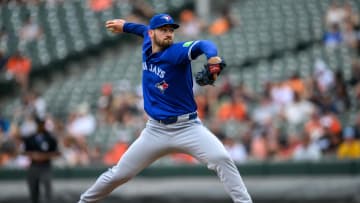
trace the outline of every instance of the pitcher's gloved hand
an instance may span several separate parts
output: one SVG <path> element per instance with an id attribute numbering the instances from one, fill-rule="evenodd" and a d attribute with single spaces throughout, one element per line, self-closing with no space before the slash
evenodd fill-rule
<path id="1" fill-rule="evenodd" d="M 226 64 L 224 60 L 222 58 L 221 61 L 217 63 L 209 63 L 205 64 L 203 69 L 200 72 L 196 73 L 195 78 L 197 84 L 201 86 L 209 85 L 213 85 L 217 78 L 217 77 L 226 66 Z"/>

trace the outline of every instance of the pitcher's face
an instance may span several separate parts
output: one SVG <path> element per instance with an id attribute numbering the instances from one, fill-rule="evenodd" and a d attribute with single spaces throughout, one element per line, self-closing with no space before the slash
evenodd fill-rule
<path id="1" fill-rule="evenodd" d="M 153 30 L 152 39 L 155 45 L 156 45 L 163 49 L 168 47 L 173 44 L 174 36 L 174 28 L 171 26 L 167 25 Z"/>

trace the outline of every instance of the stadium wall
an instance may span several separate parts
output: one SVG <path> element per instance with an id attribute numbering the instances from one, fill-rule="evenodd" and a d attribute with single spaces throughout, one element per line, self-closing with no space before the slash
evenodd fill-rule
<path id="1" fill-rule="evenodd" d="M 279 163 L 273 162 L 268 162 L 250 163 L 238 165 L 239 170 L 243 176 L 269 176 L 300 175 L 313 176 L 336 175 L 360 175 L 360 160 L 353 160 L 333 161 L 335 160 L 328 161 L 324 160 L 320 162 L 283 162 Z M 184 166 L 153 166 L 146 169 L 139 174 L 140 177 L 153 178 L 183 176 L 197 177 L 210 176 L 215 174 L 204 166 L 198 165 Z M 55 178 L 69 179 L 78 178 L 88 178 L 95 177 L 107 169 L 107 167 L 96 167 L 92 166 L 89 167 L 54 168 L 54 172 Z M 0 180 L 17 180 L 25 178 L 26 173 L 24 169 L 0 168 Z"/>

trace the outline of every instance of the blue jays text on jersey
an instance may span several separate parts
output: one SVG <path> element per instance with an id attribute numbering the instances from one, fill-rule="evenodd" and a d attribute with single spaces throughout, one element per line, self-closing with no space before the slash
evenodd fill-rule
<path id="1" fill-rule="evenodd" d="M 149 27 L 141 24 L 133 23 L 125 23 L 123 30 L 128 33 L 132 33 L 144 38 L 143 39 L 142 52 L 142 85 L 144 101 L 144 109 L 149 116 L 155 119 L 160 120 L 193 112 L 197 109 L 193 93 L 193 79 L 191 67 L 191 60 L 196 59 L 199 55 L 204 54 L 209 58 L 217 55 L 217 51 L 216 47 L 212 42 L 205 40 L 192 41 L 175 43 L 160 52 L 152 53 L 151 40 L 148 33 Z"/>
<path id="2" fill-rule="evenodd" d="M 160 68 L 155 65 L 151 64 L 150 63 L 150 67 L 147 66 L 146 62 L 143 62 L 142 65 L 144 71 L 148 71 L 152 72 L 157 75 L 159 76 L 157 77 L 164 78 L 166 73 L 166 72 Z"/>

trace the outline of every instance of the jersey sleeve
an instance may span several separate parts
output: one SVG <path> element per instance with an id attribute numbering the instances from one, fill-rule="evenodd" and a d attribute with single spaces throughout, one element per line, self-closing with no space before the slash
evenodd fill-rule
<path id="1" fill-rule="evenodd" d="M 172 47 L 169 58 L 174 62 L 178 64 L 180 64 L 186 62 L 190 62 L 191 60 L 195 60 L 199 55 L 205 54 L 207 58 L 209 58 L 213 56 L 217 56 L 217 49 L 215 45 L 215 44 L 210 41 L 204 40 L 200 40 L 196 41 L 191 41 L 176 43 L 176 45 Z"/>
<path id="2" fill-rule="evenodd" d="M 194 60 L 195 59 L 199 56 L 203 54 L 205 54 L 207 58 L 208 59 L 214 56 L 217 56 L 218 54 L 217 48 L 215 44 L 212 42 L 208 40 L 200 40 L 194 42 L 189 49 L 188 55 L 190 60 Z"/>
<path id="3" fill-rule="evenodd" d="M 140 36 L 140 37 L 144 37 L 146 34 L 148 30 L 148 27 L 142 24 L 141 24 L 126 22 L 124 25 L 123 30 L 124 32 L 134 34 Z"/>

